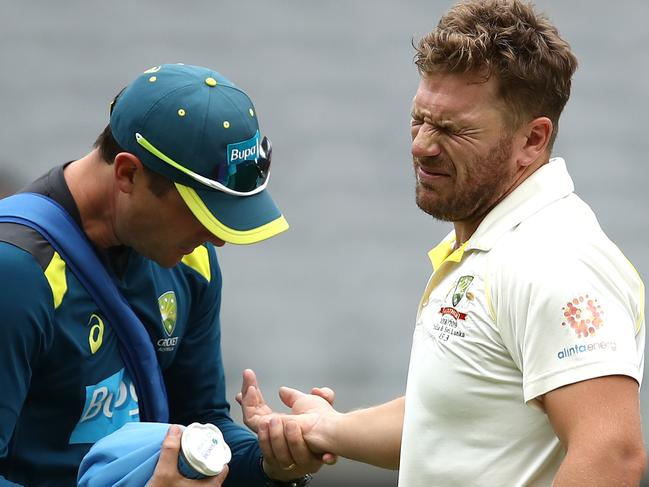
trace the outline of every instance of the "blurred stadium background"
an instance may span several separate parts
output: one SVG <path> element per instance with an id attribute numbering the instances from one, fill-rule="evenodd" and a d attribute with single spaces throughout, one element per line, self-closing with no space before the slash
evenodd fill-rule
<path id="1" fill-rule="evenodd" d="M 222 322 L 228 389 L 232 402 L 244 367 L 256 369 L 268 402 L 281 408 L 275 392 L 281 384 L 307 389 L 314 385 L 329 385 L 337 391 L 338 408 L 345 410 L 388 400 L 404 392 L 415 309 L 430 271 L 426 253 L 448 230 L 448 225 L 433 221 L 415 207 L 409 147 L 409 111 L 417 80 L 410 40 L 430 31 L 451 2 L 373 0 L 340 2 L 270 0 L 249 2 L 148 0 L 100 2 L 76 0 L 61 2 L 0 0 L 0 192 L 10 192 L 56 164 L 84 155 L 107 120 L 108 104 L 116 92 L 139 72 L 167 61 L 206 65 L 219 70 L 247 91 L 255 101 L 264 132 L 273 140 L 275 159 L 271 190 L 293 228 L 283 236 L 254 247 L 225 246 L 220 255 L 225 279 Z M 595 209 L 604 228 L 649 282 L 649 202 L 645 123 L 648 106 L 649 3 L 644 0 L 537 0 L 538 8 L 550 15 L 581 61 L 554 153 L 566 157 L 579 194 Z M 396 473 L 343 461 L 336 467 L 322 469 L 312 486 L 396 486 Z M 645 387 L 643 411 L 645 425 L 649 423 L 648 397 Z M 235 402 L 232 415 L 241 418 Z"/>

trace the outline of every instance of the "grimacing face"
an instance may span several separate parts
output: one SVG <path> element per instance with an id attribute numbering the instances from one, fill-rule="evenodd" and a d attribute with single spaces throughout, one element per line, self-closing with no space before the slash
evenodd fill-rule
<path id="1" fill-rule="evenodd" d="M 498 99 L 496 82 L 493 78 L 485 82 L 473 74 L 453 74 L 442 73 L 422 75 L 413 103 L 411 130 L 412 144 L 411 149 L 416 180 L 416 203 L 423 211 L 440 220 L 456 222 L 471 222 L 480 221 L 511 189 L 516 176 L 516 165 L 512 155 L 512 135 L 505 122 L 503 114 L 504 106 Z"/>

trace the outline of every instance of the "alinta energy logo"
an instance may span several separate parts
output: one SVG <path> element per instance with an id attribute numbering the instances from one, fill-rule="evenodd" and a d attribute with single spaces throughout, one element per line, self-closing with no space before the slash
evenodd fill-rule
<path id="1" fill-rule="evenodd" d="M 583 295 L 579 295 L 566 303 L 562 310 L 565 321 L 561 322 L 563 327 L 570 327 L 578 338 L 582 339 L 595 337 L 597 333 L 604 325 L 603 316 L 604 312 L 597 299 L 591 297 L 587 294 Z M 571 346 L 565 347 L 557 353 L 557 358 L 562 359 L 585 353 L 596 351 L 610 351 L 615 352 L 617 348 L 615 341 L 607 341 L 593 342 L 589 340 L 589 342 L 580 341 Z"/>

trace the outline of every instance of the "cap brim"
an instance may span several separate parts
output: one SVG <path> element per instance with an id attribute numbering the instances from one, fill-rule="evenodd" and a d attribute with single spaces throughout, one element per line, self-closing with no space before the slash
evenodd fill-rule
<path id="1" fill-rule="evenodd" d="M 266 190 L 251 196 L 233 196 L 213 189 L 198 190 L 175 182 L 177 190 L 189 208 L 202 225 L 206 227 L 210 232 L 227 243 L 244 245 L 259 242 L 274 236 L 288 229 L 289 225 Z"/>

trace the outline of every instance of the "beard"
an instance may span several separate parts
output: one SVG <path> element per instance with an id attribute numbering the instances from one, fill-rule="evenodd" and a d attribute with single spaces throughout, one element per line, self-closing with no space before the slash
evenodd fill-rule
<path id="1" fill-rule="evenodd" d="M 465 178 L 462 182 L 457 180 L 457 166 L 453 169 L 454 165 L 448 160 L 442 157 L 426 158 L 414 158 L 415 171 L 418 164 L 425 168 L 449 168 L 450 181 L 444 181 L 442 186 L 433 185 L 417 180 L 416 191 L 416 202 L 419 208 L 436 219 L 453 222 L 468 221 L 477 221 L 486 215 L 500 200 L 512 184 L 514 176 L 514 169 L 507 164 L 511 156 L 512 150 L 511 146 L 512 136 L 508 134 L 502 137 L 488 153 L 483 157 L 478 156 L 464 163 Z"/>

